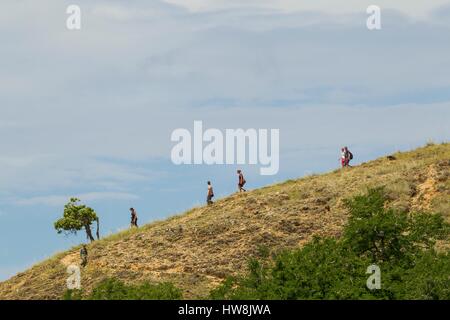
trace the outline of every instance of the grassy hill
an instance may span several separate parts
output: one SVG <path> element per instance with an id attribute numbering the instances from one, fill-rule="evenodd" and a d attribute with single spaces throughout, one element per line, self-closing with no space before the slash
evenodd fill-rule
<path id="1" fill-rule="evenodd" d="M 89 245 L 89 264 L 82 272 L 82 287 L 88 291 L 105 277 L 116 277 L 128 283 L 138 283 L 144 280 L 155 281 L 170 281 L 183 290 L 184 298 L 200 298 L 206 296 L 210 289 L 215 287 L 228 275 L 235 275 L 243 272 L 250 257 L 258 256 L 262 246 L 269 248 L 273 252 L 287 248 L 299 247 L 311 240 L 314 235 L 339 237 L 348 215 L 341 200 L 365 191 L 367 187 L 386 186 L 391 201 L 389 205 L 404 208 L 424 209 L 442 213 L 450 222 L 450 143 L 437 145 L 431 145 L 409 152 L 393 154 L 395 161 L 384 157 L 352 168 L 340 169 L 321 175 L 314 175 L 241 194 L 235 194 L 217 201 L 213 206 L 193 208 L 184 214 L 110 236 Z M 0 284 L 0 299 L 60 299 L 66 288 L 66 267 L 71 264 L 79 264 L 79 246 L 44 261 Z M 439 247 L 448 248 L 448 244 L 440 242 Z"/>

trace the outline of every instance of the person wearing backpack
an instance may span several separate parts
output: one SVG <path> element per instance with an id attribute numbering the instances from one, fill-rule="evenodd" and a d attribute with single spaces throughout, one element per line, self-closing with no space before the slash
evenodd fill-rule
<path id="1" fill-rule="evenodd" d="M 212 198 L 214 197 L 214 194 L 212 186 L 210 181 L 207 182 L 208 187 L 207 194 L 207 204 L 209 205 L 213 204 Z"/>
<path id="2" fill-rule="evenodd" d="M 247 191 L 243 188 L 246 182 L 246 181 L 241 170 L 237 170 L 238 178 L 238 188 L 239 192 L 244 192 Z"/>
<path id="3" fill-rule="evenodd" d="M 347 147 L 344 147 L 346 156 L 346 166 L 349 166 L 350 161 L 353 159 L 353 155 Z"/>
<path id="4" fill-rule="evenodd" d="M 137 229 L 138 225 L 137 223 L 138 219 L 137 214 L 134 208 L 130 208 L 131 216 L 131 227 L 136 227 Z"/>
<path id="5" fill-rule="evenodd" d="M 83 244 L 81 250 L 80 249 L 81 266 L 84 267 L 87 265 L 88 261 L 88 253 L 86 245 Z"/>
<path id="6" fill-rule="evenodd" d="M 342 149 L 341 147 L 341 163 L 342 167 L 346 167 L 349 166 L 349 161 L 353 159 L 353 154 L 349 151 L 347 147 L 343 147 Z"/>

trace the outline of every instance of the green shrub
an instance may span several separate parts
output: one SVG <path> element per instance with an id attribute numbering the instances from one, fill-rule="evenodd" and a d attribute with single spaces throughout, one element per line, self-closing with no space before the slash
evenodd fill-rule
<path id="1" fill-rule="evenodd" d="M 66 290 L 63 296 L 63 300 L 82 300 L 82 294 L 83 294 L 82 290 L 71 289 L 67 289 L 69 290 Z"/>
<path id="2" fill-rule="evenodd" d="M 221 286 L 212 291 L 210 295 L 210 299 L 449 299 L 450 285 L 450 258 L 448 254 L 438 254 L 432 249 L 437 239 L 448 239 L 449 227 L 439 214 L 401 212 L 386 208 L 387 197 L 383 188 L 369 189 L 367 193 L 345 201 L 350 214 L 349 220 L 344 230 L 342 239 L 317 238 L 300 249 L 283 252 L 272 259 L 250 260 L 248 271 L 242 278 L 230 278 Z M 366 271 L 371 264 L 376 264 L 381 270 L 381 290 L 371 290 L 367 288 L 366 283 L 369 276 Z"/>
<path id="3" fill-rule="evenodd" d="M 90 300 L 177 300 L 182 299 L 182 291 L 170 283 L 166 283 L 152 284 L 147 282 L 137 285 L 125 285 L 122 281 L 112 278 L 100 282 L 91 292 L 91 294 L 85 299 Z M 73 290 L 67 290 L 64 296 L 64 300 L 77 300 L 81 299 L 81 294 L 73 292 Z"/>
<path id="4" fill-rule="evenodd" d="M 426 251 L 418 258 L 413 268 L 405 271 L 404 280 L 404 284 L 402 287 L 402 299 L 441 300 L 450 300 L 450 253 L 437 253 L 433 251 Z"/>

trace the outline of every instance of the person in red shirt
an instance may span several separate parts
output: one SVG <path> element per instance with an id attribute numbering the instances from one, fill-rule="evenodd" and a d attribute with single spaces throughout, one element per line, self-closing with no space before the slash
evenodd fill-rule
<path id="1" fill-rule="evenodd" d="M 213 204 L 212 198 L 214 197 L 213 187 L 212 186 L 210 181 L 207 182 L 208 187 L 207 194 L 207 204 L 209 205 Z"/>
<path id="2" fill-rule="evenodd" d="M 349 163 L 353 158 L 353 154 L 349 151 L 347 147 L 343 147 L 342 149 L 341 147 L 341 163 L 342 167 L 346 167 L 350 166 Z"/>

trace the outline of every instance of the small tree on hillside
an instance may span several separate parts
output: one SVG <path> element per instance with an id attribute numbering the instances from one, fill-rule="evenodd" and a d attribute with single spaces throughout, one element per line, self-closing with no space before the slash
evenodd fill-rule
<path id="1" fill-rule="evenodd" d="M 62 232 L 75 234 L 84 228 L 88 239 L 91 241 L 95 240 L 92 234 L 91 226 L 94 221 L 98 222 L 97 223 L 97 230 L 96 235 L 99 240 L 99 219 L 95 212 L 92 208 L 79 204 L 79 199 L 75 198 L 71 198 L 69 202 L 65 205 L 64 210 L 63 217 L 55 222 L 54 225 L 55 228 L 58 233 L 62 233 Z"/>

